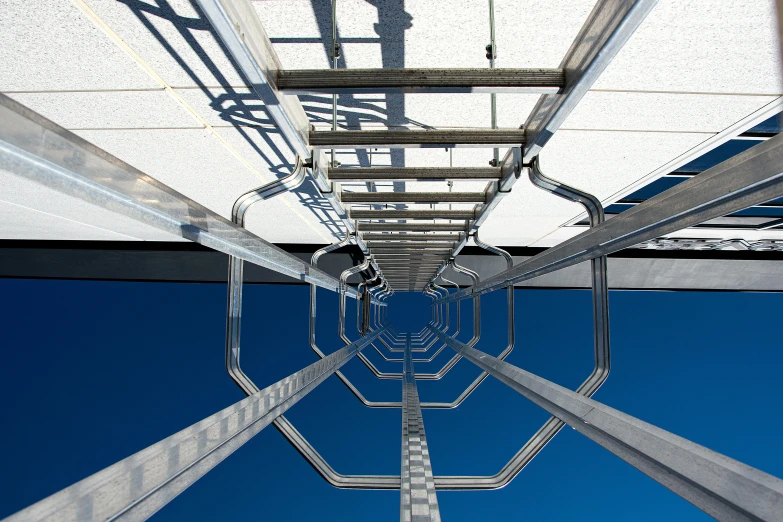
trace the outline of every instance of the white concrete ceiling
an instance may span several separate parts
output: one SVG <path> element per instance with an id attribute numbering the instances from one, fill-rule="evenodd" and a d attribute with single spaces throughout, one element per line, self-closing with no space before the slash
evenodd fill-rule
<path id="1" fill-rule="evenodd" d="M 5 29 L 0 50 L 0 90 L 15 99 L 226 217 L 238 195 L 287 173 L 293 157 L 211 33 L 209 25 L 188 0 L 3 0 L 0 19 Z M 733 2 L 662 0 L 540 155 L 546 174 L 593 193 L 608 204 L 675 167 L 677 159 L 715 146 L 778 111 L 782 92 L 773 0 L 741 0 Z M 343 50 L 342 67 L 487 67 L 484 46 L 490 41 L 487 1 L 338 0 L 338 28 Z M 170 236 L 0 173 L 0 238 L 172 240 Z M 498 67 L 557 67 L 593 5 L 592 0 L 496 0 Z M 400 94 L 339 97 L 339 121 L 343 128 L 416 127 L 487 127 L 490 123 L 489 94 Z M 523 178 L 484 224 L 482 238 L 493 244 L 550 246 L 580 231 L 580 227 L 560 227 L 580 216 L 579 207 L 538 190 Z M 330 1 L 268 0 L 254 4 L 285 68 L 329 68 Z M 335 222 L 311 187 L 253 206 L 246 227 L 271 242 L 325 243 L 334 241 Z M 374 151 L 372 165 L 424 166 L 484 166 L 492 156 L 491 150 L 479 149 L 408 149 Z M 498 95 L 499 125 L 514 128 L 523 123 L 536 101 L 537 95 Z M 315 126 L 329 127 L 331 96 L 301 97 Z M 338 158 L 345 166 L 369 164 L 366 152 L 343 151 Z M 446 190 L 446 183 L 406 184 L 405 190 Z M 455 183 L 454 190 L 480 190 L 484 184 Z M 379 190 L 392 190 L 391 184 L 380 184 Z"/>

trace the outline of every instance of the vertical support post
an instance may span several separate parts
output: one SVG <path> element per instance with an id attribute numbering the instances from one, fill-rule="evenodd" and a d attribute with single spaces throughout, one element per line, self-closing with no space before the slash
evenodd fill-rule
<path id="1" fill-rule="evenodd" d="M 439 510 L 419 399 L 416 383 L 411 350 L 411 334 L 407 333 L 403 364 L 402 395 L 402 432 L 400 510 L 400 522 L 411 522 L 440 521 Z"/>

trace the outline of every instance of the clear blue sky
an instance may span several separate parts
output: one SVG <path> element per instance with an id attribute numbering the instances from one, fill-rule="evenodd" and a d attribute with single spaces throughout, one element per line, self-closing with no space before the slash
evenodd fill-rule
<path id="1" fill-rule="evenodd" d="M 243 398 L 224 371 L 225 285 L 212 284 L 144 283 L 20 280 L 1 279 L 3 360 L 0 366 L 0 395 L 5 419 L 0 434 L 0 519 Z M 611 292 L 612 374 L 595 399 L 780 477 L 783 473 L 780 376 L 783 364 L 780 318 L 783 294 Z M 607 521 L 710 520 L 706 515 L 568 427 L 507 487 L 498 491 L 438 493 L 443 520 Z M 399 492 L 341 491 L 328 486 L 271 426 L 162 510 L 155 520 L 286 520 L 398 521 Z M 491 377 L 458 409 L 423 413 L 435 474 L 494 474 L 548 416 Z M 399 474 L 400 418 L 399 410 L 368 410 L 334 377 L 290 410 L 287 416 L 339 472 Z M 576 387 L 591 372 L 592 354 L 590 294 L 585 291 L 517 290 L 517 346 L 508 361 L 565 386 Z M 316 360 L 307 343 L 307 286 L 246 286 L 242 362 L 246 371 L 262 388 Z M 481 349 L 496 355 L 506 344 L 505 293 L 484 296 Z M 422 400 L 452 400 L 479 372 L 463 360 L 443 381 L 419 383 Z M 420 330 L 429 300 L 417 294 L 397 294 L 392 301 L 392 319 L 400 329 Z M 401 387 L 397 381 L 376 381 L 357 360 L 344 370 L 371 400 L 399 400 Z M 328 352 L 338 348 L 335 294 L 319 291 L 319 345 Z M 452 354 L 446 349 L 431 366 L 417 365 L 417 371 L 436 371 Z M 470 307 L 465 304 L 461 340 L 470 338 Z M 366 353 L 382 370 L 396 369 L 369 349 Z"/>

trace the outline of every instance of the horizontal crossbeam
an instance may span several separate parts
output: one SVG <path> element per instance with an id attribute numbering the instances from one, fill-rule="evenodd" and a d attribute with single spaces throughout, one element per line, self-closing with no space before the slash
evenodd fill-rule
<path id="1" fill-rule="evenodd" d="M 393 203 L 420 203 L 427 204 L 450 203 L 484 203 L 486 200 L 486 194 L 482 192 L 470 193 L 472 192 L 342 192 L 341 199 L 344 203 L 374 203 L 378 204 Z"/>
<path id="2" fill-rule="evenodd" d="M 277 78 L 277 88 L 289 94 L 335 94 L 416 92 L 439 93 L 494 92 L 556 94 L 565 86 L 565 72 L 561 69 L 528 68 L 524 69 L 495 69 L 477 68 L 475 69 L 335 69 L 279 70 Z"/>
<path id="3" fill-rule="evenodd" d="M 354 219 L 367 219 L 384 220 L 407 219 L 443 219 L 466 220 L 473 219 L 476 213 L 472 210 L 414 210 L 410 209 L 396 210 L 374 210 L 352 209 L 349 212 L 350 217 Z"/>
<path id="4" fill-rule="evenodd" d="M 513 146 L 519 146 L 525 143 L 525 131 L 521 129 L 447 129 L 404 130 L 394 129 L 385 130 L 310 131 L 309 138 L 310 145 L 315 148 L 345 149 L 370 148 L 485 148 Z"/>
<path id="5" fill-rule="evenodd" d="M 354 168 L 329 168 L 328 173 L 329 179 L 333 181 L 346 182 L 394 181 L 439 181 L 460 180 L 483 181 L 496 181 L 502 178 L 501 167 L 356 167 Z"/>

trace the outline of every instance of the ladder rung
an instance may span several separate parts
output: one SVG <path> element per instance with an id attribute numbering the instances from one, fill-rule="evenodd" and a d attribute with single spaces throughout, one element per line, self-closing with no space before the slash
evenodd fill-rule
<path id="1" fill-rule="evenodd" d="M 318 131 L 310 131 L 310 145 L 315 148 L 351 149 L 360 148 L 446 148 L 465 147 L 494 148 L 524 145 L 525 131 L 521 129 L 497 129 L 483 128 L 475 129 L 374 130 Z"/>
<path id="2" fill-rule="evenodd" d="M 376 260 L 380 263 L 389 261 L 398 262 L 409 262 L 413 261 L 428 262 L 435 262 L 436 260 L 448 257 L 448 253 L 439 253 L 430 251 L 406 252 L 400 252 L 396 248 L 394 252 L 371 252 Z"/>
<path id="3" fill-rule="evenodd" d="M 390 181 L 437 181 L 460 180 L 483 181 L 496 181 L 501 179 L 502 173 L 500 167 L 427 167 L 423 168 L 411 167 L 359 167 L 355 168 L 329 168 L 328 173 L 330 181 L 345 182 Z"/>
<path id="4" fill-rule="evenodd" d="M 372 192 L 342 192 L 341 199 L 344 203 L 432 203 L 486 203 L 486 194 L 482 192 Z"/>
<path id="5" fill-rule="evenodd" d="M 371 249 L 371 253 L 376 254 L 388 253 L 391 254 L 406 254 L 408 253 L 413 256 L 418 256 L 428 254 L 447 254 L 451 252 L 452 248 L 451 246 L 445 247 L 434 247 L 425 249 L 405 250 L 392 246 L 387 247 L 375 247 Z"/>
<path id="6" fill-rule="evenodd" d="M 414 223 L 408 222 L 406 223 L 361 223 L 358 228 L 362 232 L 430 232 L 434 231 L 443 232 L 464 232 L 465 228 L 464 223 Z"/>
<path id="7" fill-rule="evenodd" d="M 462 236 L 461 234 L 368 234 L 366 233 L 361 236 L 366 241 L 417 241 L 457 241 L 461 240 Z"/>
<path id="8" fill-rule="evenodd" d="M 376 210 L 350 209 L 349 216 L 353 219 L 382 219 L 386 220 L 403 219 L 442 219 L 469 220 L 475 218 L 475 210 L 413 210 L 409 209 L 397 210 Z"/>
<path id="9" fill-rule="evenodd" d="M 563 69 L 528 68 L 522 69 L 483 69 L 334 69 L 282 70 L 278 72 L 277 88 L 289 94 L 323 93 L 328 94 L 418 92 L 440 93 L 495 92 L 558 94 L 565 84 L 565 75 Z"/>
<path id="10" fill-rule="evenodd" d="M 368 241 L 367 244 L 369 248 L 386 247 L 393 247 L 399 249 L 407 249 L 411 250 L 422 249 L 430 249 L 433 247 L 452 247 L 457 243 L 456 239 L 455 241 L 438 241 L 418 242 L 404 243 L 380 241 Z"/>

